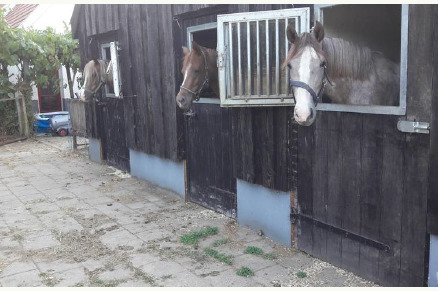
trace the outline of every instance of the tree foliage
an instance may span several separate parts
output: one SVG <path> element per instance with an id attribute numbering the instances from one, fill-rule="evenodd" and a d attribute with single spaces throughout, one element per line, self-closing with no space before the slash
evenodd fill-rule
<path id="1" fill-rule="evenodd" d="M 59 80 L 56 73 L 62 64 L 68 69 L 73 69 L 73 77 L 80 65 L 80 57 L 78 53 L 78 41 L 73 39 L 67 25 L 65 25 L 65 32 L 60 34 L 50 27 L 44 30 L 12 28 L 5 21 L 3 12 L 0 8 L 0 41 L 1 45 L 0 54 L 0 98 L 7 96 L 12 97 L 15 91 L 19 91 L 29 98 L 27 90 L 29 90 L 33 84 L 41 88 L 47 88 L 49 85 L 54 92 L 59 92 Z M 16 76 L 9 76 L 7 66 L 18 66 L 19 72 Z M 10 77 L 16 80 L 15 84 L 9 81 Z"/>
<path id="2" fill-rule="evenodd" d="M 78 51 L 78 41 L 73 39 L 67 25 L 64 22 L 65 28 L 64 33 L 57 33 L 53 28 L 49 28 L 42 30 L 15 28 L 11 28 L 5 21 L 3 9 L 0 9 L 0 99 L 13 98 L 18 91 L 25 99 L 28 122 L 30 124 L 33 117 L 31 108 L 32 84 L 40 88 L 50 88 L 52 92 L 58 93 L 60 89 L 60 84 L 57 72 L 63 64 L 67 70 L 67 78 L 68 84 L 63 85 L 69 87 L 71 99 L 73 96 L 73 79 L 80 65 L 80 57 Z M 0 109 L 1 116 L 0 121 L 0 131 L 9 132 L 9 128 L 15 128 L 10 123 L 11 120 L 16 120 L 16 111 L 13 106 L 9 105 L 8 106 L 2 105 Z M 7 67 L 18 67 L 18 73 L 11 74 Z M 73 75 L 69 70 L 73 70 Z"/>

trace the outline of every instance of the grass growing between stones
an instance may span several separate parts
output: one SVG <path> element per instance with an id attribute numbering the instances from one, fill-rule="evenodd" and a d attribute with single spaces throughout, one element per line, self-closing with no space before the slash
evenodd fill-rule
<path id="1" fill-rule="evenodd" d="M 196 245 L 199 241 L 199 239 L 212 235 L 214 235 L 218 233 L 218 228 L 216 227 L 208 227 L 204 229 L 199 231 L 192 232 L 183 236 L 181 236 L 180 241 L 180 242 L 185 244 Z"/>
<path id="2" fill-rule="evenodd" d="M 228 238 L 224 238 L 224 239 L 217 240 L 213 242 L 213 247 L 217 247 L 221 245 L 223 245 L 229 243 L 229 239 Z"/>
<path id="3" fill-rule="evenodd" d="M 251 254 L 261 256 L 265 259 L 272 260 L 276 259 L 277 258 L 276 255 L 275 255 L 271 253 L 264 253 L 264 251 L 260 248 L 253 246 L 249 246 L 245 249 L 244 253 L 247 254 Z"/>
<path id="4" fill-rule="evenodd" d="M 229 265 L 232 265 L 232 256 L 230 255 L 226 255 L 215 250 L 210 248 L 205 248 L 204 251 L 207 254 L 222 262 L 223 262 Z"/>
<path id="5" fill-rule="evenodd" d="M 39 278 L 40 276 L 42 279 L 43 284 L 49 287 L 53 287 L 61 281 L 53 276 L 44 272 L 39 274 Z"/>
<path id="6" fill-rule="evenodd" d="M 247 277 L 249 277 L 254 276 L 254 272 L 249 268 L 244 266 L 242 267 L 238 270 L 237 270 L 236 274 L 240 276 Z"/>
<path id="7" fill-rule="evenodd" d="M 307 276 L 306 272 L 300 271 L 296 273 L 297 277 L 302 278 L 308 277 Z"/>

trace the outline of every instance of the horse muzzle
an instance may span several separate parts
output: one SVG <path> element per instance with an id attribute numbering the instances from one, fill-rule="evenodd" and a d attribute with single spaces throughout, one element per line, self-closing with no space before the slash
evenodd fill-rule
<path id="1" fill-rule="evenodd" d="M 183 93 L 180 91 L 176 97 L 176 102 L 179 108 L 186 111 L 187 110 L 189 110 L 193 101 L 192 95 Z"/>

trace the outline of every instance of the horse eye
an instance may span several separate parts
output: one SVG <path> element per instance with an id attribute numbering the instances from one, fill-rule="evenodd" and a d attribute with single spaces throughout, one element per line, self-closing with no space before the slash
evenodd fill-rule
<path id="1" fill-rule="evenodd" d="M 195 70 L 195 73 L 199 73 L 199 70 Z"/>
<path id="2" fill-rule="evenodd" d="M 287 66 L 289 69 L 292 69 L 292 67 L 290 63 L 288 63 Z"/>
<path id="3" fill-rule="evenodd" d="M 326 62 L 324 61 L 325 62 L 321 62 L 320 67 L 325 67 L 326 66 Z"/>

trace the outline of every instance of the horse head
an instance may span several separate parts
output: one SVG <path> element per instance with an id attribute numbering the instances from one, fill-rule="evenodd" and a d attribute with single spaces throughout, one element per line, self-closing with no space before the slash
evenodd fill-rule
<path id="1" fill-rule="evenodd" d="M 199 98 L 201 91 L 209 85 L 209 70 L 208 65 L 207 49 L 200 46 L 194 41 L 192 41 L 192 50 L 190 50 L 186 47 L 182 47 L 184 56 L 182 71 L 181 72 L 184 77 L 183 82 L 176 97 L 176 102 L 179 107 L 184 110 L 188 110 L 190 108 L 193 101 Z"/>
<path id="2" fill-rule="evenodd" d="M 303 33 L 299 36 L 294 27 L 289 23 L 287 30 L 287 38 L 291 45 L 288 55 L 284 63 L 289 69 L 290 82 L 292 93 L 295 99 L 294 118 L 301 125 L 308 126 L 312 124 L 316 117 L 316 106 L 322 94 L 326 79 L 326 62 L 322 47 L 322 41 L 324 37 L 324 27 L 317 21 L 312 33 Z"/>
<path id="3" fill-rule="evenodd" d="M 112 68 L 107 61 L 103 60 L 96 60 L 96 59 L 88 62 L 85 66 L 83 72 L 83 76 L 84 84 L 82 88 L 79 92 L 78 96 L 82 101 L 86 101 L 90 100 L 101 87 L 102 85 L 107 84 L 111 86 L 113 82 L 112 75 Z"/>

